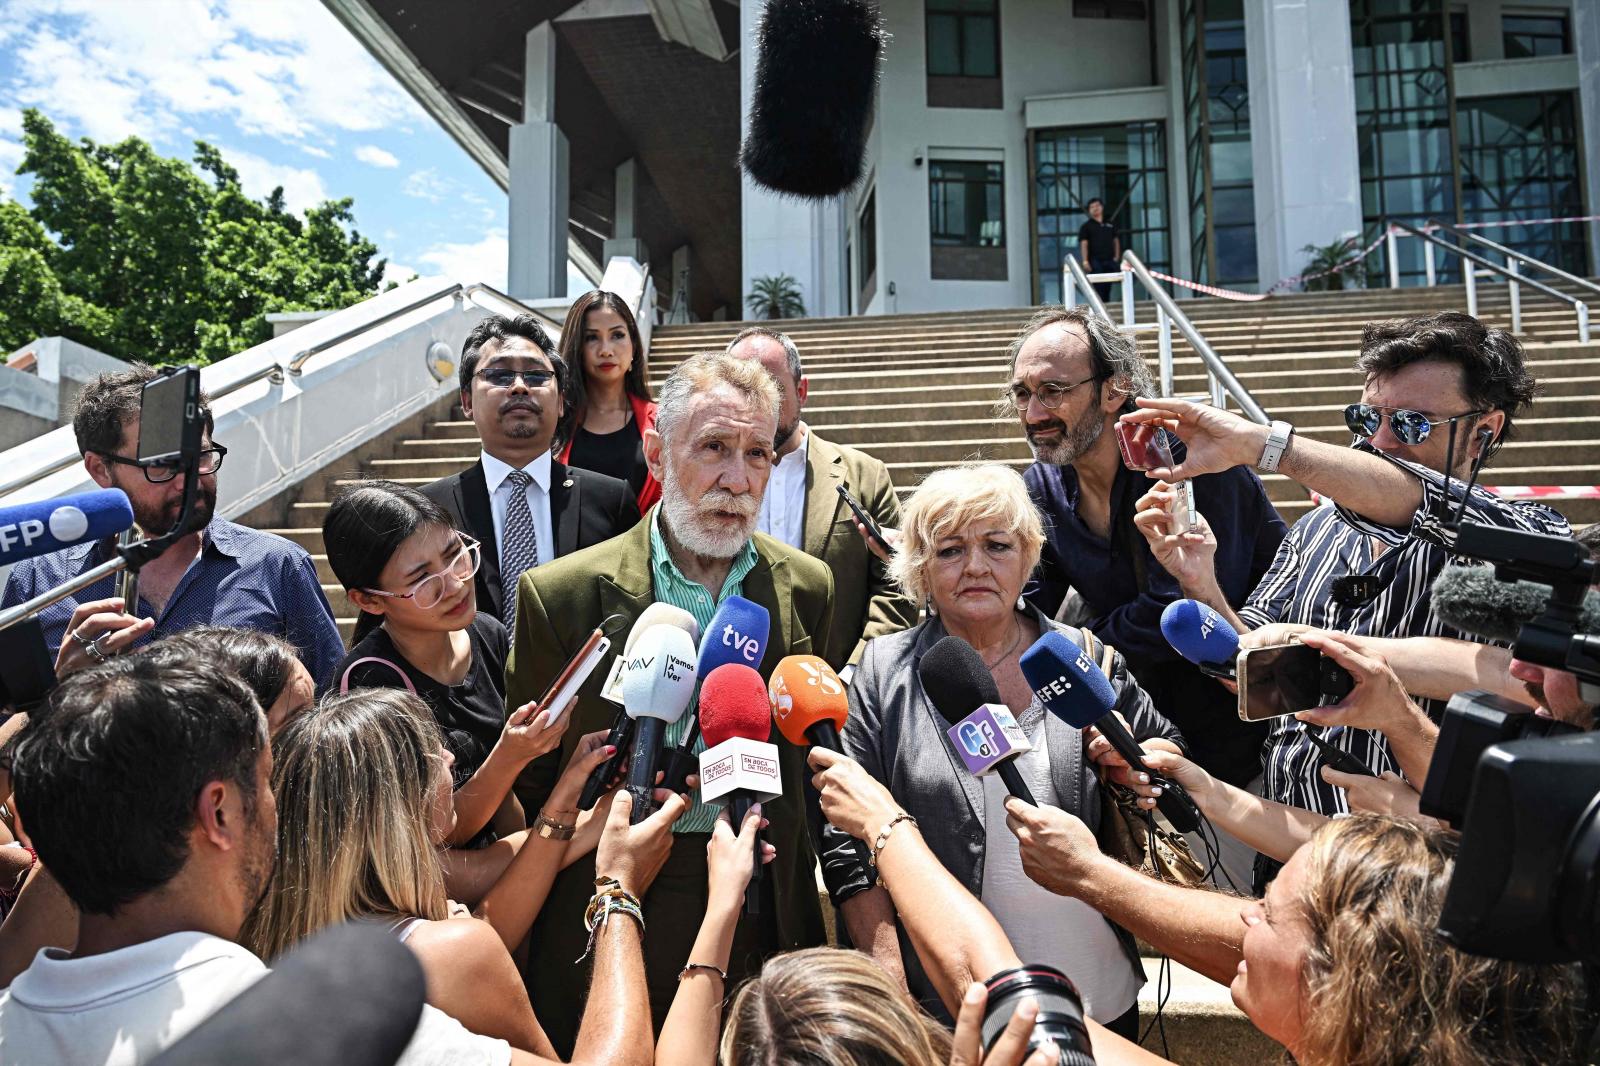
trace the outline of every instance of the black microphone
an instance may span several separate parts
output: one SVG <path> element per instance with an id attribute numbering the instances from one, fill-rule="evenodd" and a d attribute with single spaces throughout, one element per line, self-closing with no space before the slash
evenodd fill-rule
<path id="1" fill-rule="evenodd" d="M 1549 585 L 1524 580 L 1499 581 L 1492 565 L 1452 565 L 1444 567 L 1432 586 L 1431 609 L 1437 617 L 1458 630 L 1489 640 L 1513 642 L 1518 639 L 1521 626 L 1545 615 L 1551 593 Z M 1600 595 L 1591 589 L 1585 595 L 1575 628 L 1578 634 L 1600 634 Z"/>
<path id="2" fill-rule="evenodd" d="M 941 716 L 950 724 L 953 746 L 974 773 L 996 770 L 1011 795 L 1033 806 L 1038 806 L 1015 764 L 1015 757 L 1030 747 L 1001 698 L 993 678 L 978 652 L 966 640 L 948 635 L 934 644 L 923 656 L 918 665 L 918 675 L 925 693 Z"/>
<path id="3" fill-rule="evenodd" d="M 874 5 L 866 0 L 770 0 L 765 7 L 757 33 L 757 62 L 749 128 L 740 152 L 740 164 L 755 182 L 775 192 L 803 198 L 827 199 L 858 183 L 863 173 L 867 127 L 873 110 L 880 61 L 886 37 Z"/>

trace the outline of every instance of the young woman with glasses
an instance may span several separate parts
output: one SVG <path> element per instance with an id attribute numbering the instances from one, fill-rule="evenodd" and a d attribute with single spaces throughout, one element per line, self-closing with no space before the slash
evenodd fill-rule
<path id="1" fill-rule="evenodd" d="M 387 481 L 371 481 L 345 491 L 334 500 L 322 527 L 329 565 L 360 612 L 354 644 L 337 673 L 340 691 L 363 687 L 404 688 L 420 696 L 432 712 L 454 761 L 456 823 L 447 841 L 452 845 L 485 842 L 488 828 L 497 836 L 525 828 L 526 818 L 510 788 L 526 763 L 558 746 L 570 718 L 565 707 L 549 714 L 531 703 L 506 716 L 504 677 L 508 648 L 507 633 L 499 620 L 476 609 L 474 578 L 481 560 L 477 541 L 453 528 L 447 513 L 417 490 Z M 557 828 L 576 824 L 575 810 L 543 812 Z"/>

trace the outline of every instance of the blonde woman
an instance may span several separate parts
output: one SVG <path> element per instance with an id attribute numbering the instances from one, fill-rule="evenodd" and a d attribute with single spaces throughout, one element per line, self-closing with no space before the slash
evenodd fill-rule
<path id="1" fill-rule="evenodd" d="M 325 926 L 356 918 L 385 921 L 421 960 L 428 982 L 428 1002 L 477 1032 L 551 1060 L 556 1057 L 536 1017 L 508 948 L 524 939 L 559 867 L 598 845 L 596 865 L 634 896 L 642 896 L 671 848 L 670 824 L 688 807 L 684 796 L 659 793 L 662 808 L 637 826 L 627 825 L 627 798 L 596 811 L 588 841 L 530 834 L 520 841 L 514 857 L 477 906 L 478 917 L 460 915 L 447 896 L 439 849 L 454 824 L 450 754 L 427 707 L 417 697 L 397 689 L 365 689 L 334 697 L 291 722 L 274 741 L 273 789 L 277 803 L 279 852 L 274 876 L 240 940 L 268 962 Z M 630 1046 L 650 1037 L 649 1022 L 629 1017 L 628 1000 L 643 995 L 642 955 L 636 967 L 604 966 L 597 946 L 595 974 L 577 1054 L 597 1062 L 634 1061 Z M 588 742 L 556 786 L 549 802 L 573 807 L 589 770 L 609 756 L 605 746 Z M 619 915 L 603 925 L 608 930 L 633 924 Z M 584 1043 L 595 1027 L 609 1034 Z"/>

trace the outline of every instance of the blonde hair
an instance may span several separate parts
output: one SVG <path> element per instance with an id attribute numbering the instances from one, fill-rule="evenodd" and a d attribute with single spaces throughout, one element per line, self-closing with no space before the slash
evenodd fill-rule
<path id="1" fill-rule="evenodd" d="M 674 368 L 661 387 L 657 410 L 655 428 L 664 441 L 672 434 L 686 415 L 693 396 L 721 385 L 730 386 L 747 401 L 770 412 L 775 424 L 780 415 L 782 397 L 778 386 L 760 363 L 720 353 L 702 353 L 691 357 Z"/>
<path id="2" fill-rule="evenodd" d="M 744 984 L 733 1000 L 720 1045 L 720 1066 L 809 1066 L 823 1062 L 831 1066 L 946 1066 L 952 1049 L 950 1033 L 925 1013 L 874 962 L 860 952 L 822 947 L 788 953 L 768 959 L 759 975 Z"/>
<path id="3" fill-rule="evenodd" d="M 278 808 L 278 860 L 269 886 L 241 932 L 240 942 L 268 961 L 318 930 L 353 918 L 446 918 L 447 906 L 442 869 L 431 835 L 430 796 L 442 737 L 422 699 L 399 689 L 362 689 L 326 698 L 320 705 L 289 723 L 274 740 L 273 788 Z"/>
<path id="4" fill-rule="evenodd" d="M 998 525 L 1016 538 L 1028 574 L 1038 563 L 1044 539 L 1043 523 L 1022 479 L 1014 469 L 999 463 L 966 463 L 930 473 L 909 498 L 902 513 L 902 541 L 889 566 L 891 576 L 912 600 L 922 603 L 928 595 L 926 572 L 940 540 L 980 523 Z"/>
<path id="5" fill-rule="evenodd" d="M 1328 821 L 1310 840 L 1299 903 L 1311 936 L 1303 967 L 1301 1066 L 1408 1064 L 1415 1066 L 1463 1066 L 1467 1064 L 1535 1064 L 1567 1061 L 1575 1048 L 1581 986 L 1577 967 L 1516 963 L 1469 955 L 1446 944 L 1435 930 L 1454 866 L 1456 836 L 1399 819 L 1373 815 L 1358 815 Z"/>

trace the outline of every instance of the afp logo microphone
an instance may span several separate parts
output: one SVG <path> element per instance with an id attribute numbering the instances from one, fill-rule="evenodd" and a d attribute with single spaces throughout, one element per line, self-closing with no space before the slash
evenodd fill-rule
<path id="1" fill-rule="evenodd" d="M 121 489 L 105 489 L 0 509 L 0 567 L 119 533 L 133 526 L 134 518 L 128 497 Z"/>

